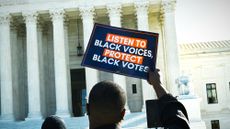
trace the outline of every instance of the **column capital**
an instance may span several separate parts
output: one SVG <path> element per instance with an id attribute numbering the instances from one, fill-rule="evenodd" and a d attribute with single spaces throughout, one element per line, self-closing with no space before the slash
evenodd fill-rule
<path id="1" fill-rule="evenodd" d="M 148 11 L 149 3 L 148 1 L 143 1 L 145 2 L 138 0 L 137 1 L 136 0 L 134 4 L 136 11 L 136 15 L 141 15 L 147 12 L 148 15 Z"/>
<path id="2" fill-rule="evenodd" d="M 38 13 L 35 11 L 27 11 L 22 13 L 24 19 L 26 23 L 37 23 Z"/>
<path id="3" fill-rule="evenodd" d="M 54 8 L 56 9 L 51 9 L 49 10 L 50 16 L 52 20 L 52 21 L 59 20 L 64 20 L 65 16 L 65 12 L 64 9 L 58 9 Z"/>
<path id="4" fill-rule="evenodd" d="M 10 13 L 1 13 L 0 16 L 0 24 L 4 24 L 9 25 L 11 21 L 11 17 Z"/>
<path id="5" fill-rule="evenodd" d="M 108 5 L 107 3 L 107 7 L 106 5 L 109 17 L 117 16 L 116 17 L 118 16 L 119 18 L 121 15 L 121 8 L 122 8 L 121 4 L 116 3 L 118 4 L 113 4 L 109 3 Z"/>
<path id="6" fill-rule="evenodd" d="M 37 23 L 37 27 L 39 31 L 43 31 L 43 26 L 45 23 L 44 19 L 40 18 L 37 20 L 38 25 Z"/>
<path id="7" fill-rule="evenodd" d="M 47 34 L 48 32 L 49 25 L 46 21 L 45 23 L 44 21 L 42 31 L 44 34 Z"/>
<path id="8" fill-rule="evenodd" d="M 19 36 L 24 37 L 26 35 L 26 31 L 25 26 L 24 24 L 19 24 L 17 29 L 18 33 Z"/>
<path id="9" fill-rule="evenodd" d="M 14 31 L 17 30 L 18 26 L 17 24 L 13 23 L 10 24 L 10 29 Z"/>
<path id="10" fill-rule="evenodd" d="M 94 10 L 95 12 L 95 10 L 93 6 L 82 6 L 79 8 L 80 12 L 81 18 L 84 19 L 88 17 L 89 18 L 93 19 L 95 14 Z"/>
<path id="11" fill-rule="evenodd" d="M 20 26 L 21 22 L 20 21 L 20 17 L 19 16 L 15 16 L 11 18 L 11 25 L 10 23 L 11 27 L 15 27 L 18 28 Z"/>
<path id="12" fill-rule="evenodd" d="M 161 4 L 161 11 L 160 9 L 161 14 L 170 13 L 171 13 L 175 11 L 176 1 L 177 0 L 163 0 Z"/>
<path id="13" fill-rule="evenodd" d="M 159 21 L 162 26 L 164 23 L 165 18 L 165 14 L 169 13 L 173 13 L 175 11 L 176 1 L 177 0 L 166 0 L 162 1 L 161 5 L 160 14 Z"/>
<path id="14" fill-rule="evenodd" d="M 64 26 L 68 26 L 70 22 L 69 17 L 65 16 L 64 22 Z"/>
<path id="15" fill-rule="evenodd" d="M 137 24 L 138 30 L 142 30 L 147 31 L 149 30 L 148 15 L 149 2 L 147 1 L 143 1 L 145 2 L 138 0 L 136 0 L 135 3 L 135 7 L 137 19 Z"/>
<path id="16" fill-rule="evenodd" d="M 160 13 L 159 18 L 159 24 L 162 25 L 164 24 L 164 17 L 165 19 L 164 14 Z"/>

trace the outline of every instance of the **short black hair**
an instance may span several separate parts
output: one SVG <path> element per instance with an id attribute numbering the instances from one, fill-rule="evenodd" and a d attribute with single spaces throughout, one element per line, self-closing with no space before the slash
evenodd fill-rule
<path id="1" fill-rule="evenodd" d="M 113 82 L 109 81 L 103 81 L 101 82 L 100 82 L 95 85 L 94 86 L 90 92 L 89 97 L 89 105 L 92 106 L 95 113 L 100 114 L 112 116 L 119 114 L 125 107 L 126 100 L 126 96 L 124 90 L 117 84 Z"/>
<path id="2" fill-rule="evenodd" d="M 66 127 L 63 120 L 59 117 L 54 115 L 50 115 L 52 116 L 48 116 L 43 123 L 41 127 L 41 129 L 66 129 Z"/>

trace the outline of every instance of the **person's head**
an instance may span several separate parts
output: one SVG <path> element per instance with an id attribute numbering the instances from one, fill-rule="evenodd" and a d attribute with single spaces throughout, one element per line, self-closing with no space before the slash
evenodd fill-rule
<path id="1" fill-rule="evenodd" d="M 118 84 L 108 81 L 103 81 L 101 82 L 100 82 L 95 85 L 94 86 L 90 92 L 87 107 L 88 116 L 89 116 L 90 127 L 95 126 L 93 127 L 109 124 L 116 123 L 118 124 L 123 118 L 125 114 L 125 110 L 126 96 L 124 91 Z"/>
<path id="2" fill-rule="evenodd" d="M 57 116 L 52 115 L 52 116 L 47 117 L 44 121 L 41 127 L 41 129 L 66 129 L 66 127 L 64 121 L 64 120 Z"/>

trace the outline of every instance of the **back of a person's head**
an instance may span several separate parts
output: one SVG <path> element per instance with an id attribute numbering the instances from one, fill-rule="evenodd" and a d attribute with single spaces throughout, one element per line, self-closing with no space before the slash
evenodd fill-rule
<path id="1" fill-rule="evenodd" d="M 52 115 L 52 116 L 47 117 L 43 123 L 41 129 L 66 129 L 65 123 L 64 123 L 63 119 L 60 118 L 60 117 Z"/>
<path id="2" fill-rule="evenodd" d="M 91 108 L 90 112 L 90 115 L 94 115 L 97 119 L 103 118 L 106 120 L 114 120 L 115 122 L 119 122 L 123 117 L 121 116 L 121 112 L 124 110 L 126 101 L 125 93 L 123 89 L 117 84 L 109 81 L 103 81 L 98 83 L 91 89 L 89 96 L 89 104 Z"/>

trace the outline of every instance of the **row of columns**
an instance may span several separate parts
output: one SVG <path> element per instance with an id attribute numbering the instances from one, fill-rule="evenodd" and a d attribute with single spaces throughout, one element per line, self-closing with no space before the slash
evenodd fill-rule
<path id="1" fill-rule="evenodd" d="M 53 28 L 54 56 L 55 78 L 56 106 L 56 114 L 63 116 L 70 116 L 68 100 L 68 84 L 69 74 L 67 53 L 66 50 L 65 31 L 64 27 L 65 13 L 63 9 L 54 9 L 49 11 L 51 18 L 52 18 Z M 38 37 L 37 22 L 38 12 L 28 12 L 22 14 L 25 19 L 26 27 L 27 49 L 27 63 L 28 85 L 28 118 L 41 118 L 40 84 L 41 82 L 39 62 L 39 52 Z M 1 119 L 9 120 L 14 118 L 13 107 L 13 91 L 12 64 L 12 54 L 10 38 L 10 24 L 11 18 L 10 14 L 1 14 L 0 19 L 0 49 L 1 67 L 0 65 L 1 73 L 0 72 L 1 80 Z M 169 74 L 167 80 L 169 86 L 174 87 L 175 77 L 178 77 L 179 69 L 178 57 L 176 41 L 174 17 L 173 11 L 166 11 L 167 4 L 162 4 L 163 8 L 162 10 L 164 18 L 164 34 L 166 50 L 166 57 L 168 68 L 167 74 Z M 86 49 L 94 23 L 94 8 L 90 6 L 79 7 L 83 23 L 84 45 L 84 50 Z M 148 2 L 136 2 L 135 4 L 138 30 L 149 31 L 148 14 Z M 110 4 L 107 8 L 110 21 L 110 25 L 114 26 L 121 27 L 121 4 Z M 97 69 L 85 68 L 86 76 L 87 96 L 93 85 L 99 81 Z M 142 80 L 143 96 L 143 101 L 151 98 L 148 92 L 153 91 L 150 86 L 148 86 L 147 82 Z M 125 76 L 113 74 L 114 82 L 118 82 L 126 92 L 126 81 Z M 176 56 L 173 56 L 174 52 Z M 175 63 L 177 67 L 175 69 Z"/>
<path id="2" fill-rule="evenodd" d="M 93 28 L 94 9 L 92 7 L 86 6 L 88 7 L 80 8 L 81 14 L 83 18 L 82 21 L 83 19 L 84 42 L 85 50 L 90 36 L 91 31 Z M 135 3 L 137 19 L 138 21 L 138 30 L 142 30 L 147 31 L 149 30 L 148 27 L 149 26 L 148 21 L 148 2 L 141 2 L 141 1 Z M 108 14 L 111 26 L 121 27 L 121 5 L 119 4 L 109 4 L 107 7 Z M 86 80 L 87 89 L 87 93 L 88 95 L 93 85 L 98 82 L 98 71 L 90 68 L 86 68 L 86 77 L 90 77 L 91 78 Z M 119 83 L 119 84 L 125 91 L 127 94 L 126 89 L 126 80 L 125 76 L 116 74 L 113 74 L 113 81 Z M 142 80 L 143 92 L 147 91 L 152 93 L 153 90 L 149 90 L 150 86 L 146 86 L 147 84 L 148 83 L 144 80 L 143 82 Z M 147 100 L 150 97 L 146 97 L 146 93 L 143 93 L 143 101 Z M 127 104 L 126 105 L 126 109 L 129 110 L 129 108 Z M 83 12 L 87 12 L 83 14 L 82 15 Z"/>
<path id="3" fill-rule="evenodd" d="M 39 57 L 41 53 L 39 53 L 39 48 L 38 25 L 37 21 L 38 16 L 38 12 L 27 12 L 23 14 L 26 25 L 26 33 L 27 69 L 28 98 L 28 114 L 27 119 L 42 118 L 41 111 L 41 98 L 40 94 L 41 86 L 41 70 Z M 66 51 L 66 46 L 64 30 L 64 9 L 58 9 L 56 10 L 50 10 L 50 14 L 52 19 L 53 25 L 53 30 L 54 52 L 55 85 L 56 101 L 56 115 L 63 116 L 70 116 L 68 101 L 68 79 L 69 75 L 67 64 L 68 60 Z M 13 82 L 16 80 L 13 80 L 12 61 L 12 45 L 10 35 L 11 14 L 5 14 L 0 16 L 0 45 L 1 71 L 1 120 L 10 120 L 14 119 L 13 104 Z"/>
<path id="4" fill-rule="evenodd" d="M 178 47 L 176 37 L 175 21 L 174 16 L 175 6 L 176 0 L 163 0 L 161 4 L 161 16 L 160 20 L 163 32 L 163 43 L 165 47 L 164 53 L 165 61 L 167 65 L 163 66 L 166 68 L 166 82 L 168 90 L 174 95 L 178 95 L 176 80 L 179 76 L 179 64 Z M 88 43 L 93 25 L 94 11 L 93 7 L 88 6 L 80 8 L 82 19 L 83 20 L 84 42 L 85 50 Z M 141 1 L 136 1 L 134 5 L 135 5 L 137 20 L 137 24 L 138 30 L 149 31 L 148 15 L 148 11 L 149 3 Z M 107 9 L 111 27 L 112 26 L 121 27 L 121 4 L 108 4 Z M 98 82 L 98 71 L 90 68 L 86 68 L 86 76 L 91 78 L 86 80 L 87 90 L 87 95 L 94 84 Z M 143 104 L 143 109 L 145 109 L 145 100 L 156 98 L 156 96 L 153 91 L 152 87 L 144 80 L 142 80 L 142 91 L 144 106 Z M 113 74 L 113 81 L 119 83 L 126 92 L 126 79 L 124 75 Z M 128 108 L 127 104 L 126 106 L 127 110 Z"/>
<path id="5" fill-rule="evenodd" d="M 164 49 L 165 56 L 165 60 L 167 65 L 165 66 L 167 71 L 166 75 L 166 82 L 168 89 L 172 94 L 177 95 L 177 93 L 176 80 L 179 75 L 179 64 L 177 43 L 176 39 L 175 24 L 174 16 L 175 2 L 174 0 L 170 1 L 166 0 L 163 0 L 161 6 L 162 6 L 161 11 L 161 20 L 163 31 L 164 37 L 163 35 L 164 41 L 165 51 Z M 147 2 L 140 1 L 136 1 L 134 5 L 135 5 L 137 20 L 137 24 L 138 30 L 147 31 L 149 31 L 148 14 L 149 10 L 148 12 L 149 3 Z M 94 9 L 92 7 L 88 6 L 87 7 L 81 8 L 80 9 L 83 21 L 84 35 L 88 35 L 84 37 L 84 42 L 85 50 L 90 36 L 91 31 L 93 28 Z M 108 14 L 110 22 L 110 25 L 113 26 L 121 27 L 121 5 L 119 4 L 109 4 L 107 7 Z M 144 106 L 143 104 L 143 109 L 145 109 L 145 101 L 148 99 L 152 99 L 156 97 L 151 86 L 150 87 L 146 80 L 142 80 L 142 91 Z M 88 68 L 86 68 L 86 77 L 92 77 L 92 79 L 87 79 L 87 94 L 88 94 L 94 84 L 98 82 L 98 74 L 96 70 Z M 113 81 L 115 82 L 119 82 L 119 83 L 126 92 L 126 80 L 125 76 L 120 75 L 116 74 L 113 74 Z M 82 14 L 82 13 L 83 12 L 88 12 L 84 14 Z M 126 104 L 126 108 L 128 109 L 128 107 Z"/>

